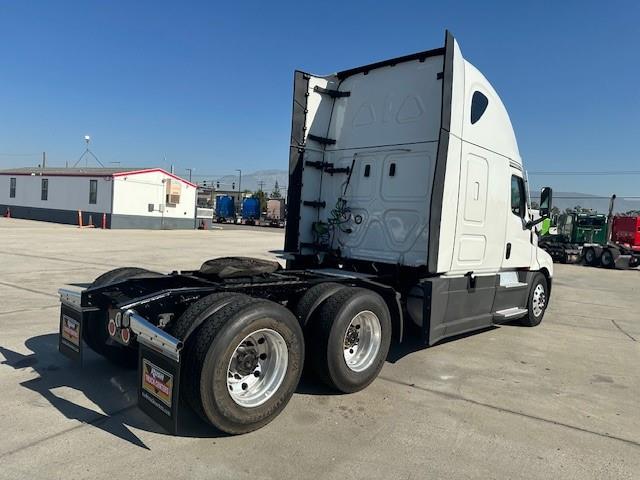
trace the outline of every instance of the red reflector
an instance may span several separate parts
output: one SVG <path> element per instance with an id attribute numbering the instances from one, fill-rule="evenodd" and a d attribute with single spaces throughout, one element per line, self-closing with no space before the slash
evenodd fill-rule
<path id="1" fill-rule="evenodd" d="M 130 340 L 130 330 L 126 328 L 123 328 L 120 333 L 122 341 L 126 344 L 128 344 Z"/>
<path id="2" fill-rule="evenodd" d="M 112 337 L 116 335 L 117 328 L 116 327 L 115 321 L 112 319 L 108 322 L 108 331 L 110 335 Z"/>

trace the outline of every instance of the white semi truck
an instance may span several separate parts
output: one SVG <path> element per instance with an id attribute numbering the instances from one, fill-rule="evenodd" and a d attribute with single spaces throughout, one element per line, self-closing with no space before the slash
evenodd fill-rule
<path id="1" fill-rule="evenodd" d="M 207 422 L 228 433 L 239 434 L 260 428 L 278 415 L 294 393 L 305 363 L 328 386 L 343 393 L 364 389 L 380 372 L 392 341 L 401 342 L 409 331 L 420 336 L 426 347 L 447 337 L 509 321 L 532 327 L 541 322 L 551 294 L 552 258 L 539 248 L 529 220 L 523 167 L 508 112 L 487 79 L 464 59 L 454 38 L 447 32 L 444 47 L 323 76 L 295 72 L 285 253 L 288 265 L 247 258 L 220 258 L 205 262 L 199 270 L 161 274 L 130 266 L 105 273 L 85 288 L 61 288 L 60 352 L 81 361 L 85 345 L 112 361 L 138 368 L 139 407 L 173 433 L 177 428 L 180 397 Z M 551 207 L 551 190 L 546 188 L 541 193 L 540 219 L 547 218 Z"/>

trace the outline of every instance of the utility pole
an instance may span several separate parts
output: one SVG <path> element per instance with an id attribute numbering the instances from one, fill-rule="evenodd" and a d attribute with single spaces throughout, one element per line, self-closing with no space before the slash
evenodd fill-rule
<path id="1" fill-rule="evenodd" d="M 191 184 L 192 180 L 192 174 L 193 168 L 186 168 L 186 171 L 190 172 L 189 173 L 189 181 Z"/>
<path id="2" fill-rule="evenodd" d="M 45 169 L 46 167 L 46 152 L 42 152 L 42 169 Z"/>
<path id="3" fill-rule="evenodd" d="M 242 178 L 242 170 L 240 169 L 236 169 L 239 173 L 238 193 L 238 202 L 240 210 L 241 212 L 242 196 L 241 182 Z"/>
<path id="4" fill-rule="evenodd" d="M 263 191 L 264 183 L 266 183 L 262 180 L 261 180 L 257 182 L 259 186 L 259 190 L 262 191 Z"/>

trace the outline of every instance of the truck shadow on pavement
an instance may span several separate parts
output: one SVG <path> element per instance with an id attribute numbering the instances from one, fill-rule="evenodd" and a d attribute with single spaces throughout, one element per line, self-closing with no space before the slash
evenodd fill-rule
<path id="1" fill-rule="evenodd" d="M 416 352 L 429 349 L 430 350 L 436 349 L 440 346 L 457 340 L 461 340 L 469 337 L 486 333 L 500 328 L 500 326 L 493 325 L 481 329 L 472 331 L 443 339 L 431 346 L 427 346 L 421 334 L 416 330 L 410 329 L 406 331 L 404 340 L 400 343 L 393 341 L 390 347 L 386 360 L 386 362 L 394 364 L 400 361 L 405 357 Z M 341 395 L 341 393 L 326 386 L 322 382 L 312 371 L 310 365 L 305 365 L 304 371 L 298 387 L 295 393 L 307 395 Z"/>
<path id="2" fill-rule="evenodd" d="M 448 337 L 438 341 L 429 347 L 425 342 L 421 333 L 417 331 L 413 331 L 411 327 L 404 334 L 405 337 L 402 343 L 393 342 L 390 348 L 387 358 L 387 362 L 394 363 L 398 362 L 406 356 L 421 350 L 437 348 L 442 345 L 469 337 L 483 334 L 501 327 L 493 325 L 484 328 Z"/>
<path id="3" fill-rule="evenodd" d="M 37 374 L 35 378 L 22 382 L 21 386 L 39 394 L 52 406 L 68 419 L 77 421 L 104 431 L 134 445 L 146 449 L 150 449 L 129 427 L 159 434 L 168 434 L 164 430 L 137 408 L 137 377 L 136 370 L 125 370 L 115 366 L 88 349 L 85 350 L 84 366 L 77 365 L 58 353 L 58 334 L 49 334 L 29 338 L 24 344 L 33 354 L 24 354 L 0 346 L 0 354 L 6 359 L 0 363 L 16 369 L 28 369 Z M 204 423 L 187 406 L 181 406 L 179 413 L 180 425 L 178 436 L 186 437 L 209 438 L 223 437 L 227 435 Z"/>
<path id="4" fill-rule="evenodd" d="M 164 430 L 137 408 L 137 370 L 126 370 L 113 365 L 87 348 L 83 366 L 73 363 L 58 352 L 58 334 L 47 334 L 26 339 L 25 346 L 33 353 L 25 354 L 0 346 L 0 353 L 5 359 L 0 364 L 9 366 L 17 370 L 30 369 L 36 377 L 21 383 L 22 386 L 40 395 L 53 407 L 68 419 L 96 428 L 141 448 L 150 449 L 130 428 L 167 435 Z M 177 436 L 197 438 L 219 438 L 229 436 L 202 421 L 190 408 L 181 404 L 179 412 L 179 430 Z M 393 342 L 386 361 L 394 364 L 410 354 L 427 348 L 419 336 L 409 335 L 403 343 Z M 296 393 L 304 395 L 339 395 L 336 391 L 325 386 L 310 371 L 310 367 L 306 365 Z M 498 327 L 490 327 L 483 330 L 472 332 L 443 340 L 430 348 L 436 348 L 441 345 L 473 335 L 481 334 Z M 66 430 L 78 428 L 75 424 Z M 68 398 L 77 399 L 81 404 Z"/>

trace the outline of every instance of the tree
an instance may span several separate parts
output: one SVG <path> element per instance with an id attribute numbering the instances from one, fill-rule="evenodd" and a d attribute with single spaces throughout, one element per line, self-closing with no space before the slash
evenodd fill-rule
<path id="1" fill-rule="evenodd" d="M 270 198 L 274 199 L 278 199 L 282 198 L 282 197 L 277 179 L 275 182 L 274 188 L 270 195 Z"/>
<path id="2" fill-rule="evenodd" d="M 534 209 L 539 209 L 539 203 L 535 201 L 532 201 L 531 204 L 531 208 Z"/>
<path id="3" fill-rule="evenodd" d="M 254 198 L 258 198 L 260 202 L 260 211 L 262 212 L 266 211 L 267 205 L 267 196 L 263 190 L 258 190 L 254 195 L 253 194 Z"/>
<path id="4" fill-rule="evenodd" d="M 553 208 L 552 206 L 551 213 L 553 215 L 559 215 L 561 212 L 559 208 L 555 206 Z"/>

